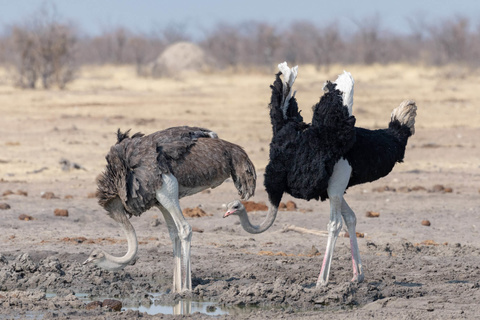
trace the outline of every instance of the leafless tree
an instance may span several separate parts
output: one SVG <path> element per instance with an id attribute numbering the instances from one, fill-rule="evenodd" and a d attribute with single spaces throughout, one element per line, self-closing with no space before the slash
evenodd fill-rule
<path id="1" fill-rule="evenodd" d="M 74 27 L 70 24 L 58 22 L 60 20 L 54 9 L 44 6 L 40 10 L 35 13 L 32 18 L 21 24 L 16 25 L 12 27 L 10 33 L 12 49 L 15 58 L 11 62 L 13 63 L 16 73 L 16 84 L 25 88 L 35 88 L 38 81 L 40 80 L 43 88 L 47 89 L 56 84 L 61 90 L 70 82 L 74 79 L 76 68 L 74 61 L 74 57 L 76 41 L 76 32 Z"/>

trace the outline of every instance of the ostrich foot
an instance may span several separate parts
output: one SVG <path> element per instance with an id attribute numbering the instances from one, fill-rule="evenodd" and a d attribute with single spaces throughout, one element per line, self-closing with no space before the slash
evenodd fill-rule
<path id="1" fill-rule="evenodd" d="M 360 275 L 354 275 L 352 279 L 351 278 L 351 282 L 358 283 L 360 283 L 364 281 L 364 275 L 362 274 L 358 274 Z"/>

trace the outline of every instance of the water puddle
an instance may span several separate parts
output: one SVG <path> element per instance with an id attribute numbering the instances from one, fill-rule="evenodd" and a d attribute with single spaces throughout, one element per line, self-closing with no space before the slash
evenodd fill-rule
<path id="1" fill-rule="evenodd" d="M 197 312 L 213 316 L 220 315 L 225 315 L 229 313 L 219 307 L 213 302 L 202 302 L 196 301 L 182 300 L 173 305 L 169 305 L 155 304 L 155 303 L 150 306 L 128 307 L 128 306 L 122 309 L 129 310 L 137 310 L 141 312 L 145 312 L 150 315 L 162 314 L 181 315 L 188 315 Z"/>
<path id="2" fill-rule="evenodd" d="M 151 300 L 149 305 L 135 305 L 135 302 L 130 300 L 124 300 L 117 298 L 113 298 L 113 299 L 122 301 L 123 306 L 121 311 L 130 310 L 137 310 L 141 312 L 144 312 L 150 315 L 162 314 L 177 315 L 188 315 L 197 312 L 213 316 L 230 314 L 228 311 L 218 306 L 217 303 L 209 301 L 203 301 L 181 300 L 174 304 L 164 304 L 157 299 L 163 294 L 161 293 L 150 293 Z M 84 293 L 75 293 L 75 296 L 86 303 L 94 301 L 102 301 L 105 299 L 112 299 L 108 297 L 92 297 L 88 294 Z M 46 294 L 46 298 L 52 298 L 57 296 L 57 293 L 47 292 Z"/>

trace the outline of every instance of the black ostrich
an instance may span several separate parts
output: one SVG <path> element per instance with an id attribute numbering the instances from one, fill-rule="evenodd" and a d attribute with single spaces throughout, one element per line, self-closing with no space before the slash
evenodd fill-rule
<path id="1" fill-rule="evenodd" d="M 273 136 L 270 146 L 270 161 L 265 170 L 265 185 L 270 204 L 270 209 L 264 222 L 258 226 L 253 226 L 250 222 L 244 206 L 238 200 L 228 204 L 225 216 L 238 215 L 245 230 L 250 233 L 259 233 L 265 231 L 273 224 L 281 198 L 285 192 L 297 198 L 308 200 L 330 198 L 330 218 L 328 226 L 328 240 L 321 271 L 316 286 L 328 284 L 329 271 L 335 243 L 342 226 L 342 216 L 345 221 L 350 238 L 353 267 L 353 281 L 361 282 L 364 278 L 356 236 L 356 219 L 355 214 L 344 199 L 345 190 L 351 186 L 373 181 L 385 176 L 391 171 L 396 162 L 402 162 L 408 138 L 414 134 L 414 126 L 417 107 L 414 101 L 405 100 L 391 113 L 391 120 L 387 129 L 371 130 L 355 127 L 355 119 L 352 115 L 353 95 L 353 79 L 349 73 L 345 72 L 333 83 L 327 82 L 324 87 L 325 94 L 315 106 L 311 124 L 305 124 L 298 110 L 296 99 L 290 96 L 291 89 L 297 73 L 296 67 L 291 69 L 284 63 L 279 65 L 280 72 L 271 88 L 272 92 L 270 107 L 270 113 L 273 130 Z M 283 73 L 283 83 L 279 77 Z"/>
<path id="2" fill-rule="evenodd" d="M 106 157 L 107 163 L 106 169 L 97 181 L 98 187 L 97 194 L 99 204 L 106 209 L 108 215 L 120 224 L 127 237 L 128 251 L 123 257 L 116 257 L 98 249 L 94 250 L 84 264 L 91 262 L 107 270 L 119 270 L 134 261 L 138 248 L 136 233 L 129 219 L 132 215 L 139 216 L 153 206 L 157 206 L 163 214 L 173 243 L 174 266 L 173 291 L 178 292 L 192 289 L 191 280 L 190 253 L 192 230 L 183 215 L 179 203 L 179 199 L 222 184 L 227 178 L 231 176 L 241 198 L 247 199 L 254 194 L 256 183 L 256 175 L 254 166 L 242 148 L 232 143 L 219 139 L 215 133 L 205 129 L 193 127 L 174 127 L 145 136 L 139 133 L 129 137 L 128 133 L 117 132 L 118 140 Z"/>

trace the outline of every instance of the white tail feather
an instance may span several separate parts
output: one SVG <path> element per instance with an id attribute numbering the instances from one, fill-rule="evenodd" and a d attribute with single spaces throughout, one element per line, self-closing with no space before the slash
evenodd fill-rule
<path id="1" fill-rule="evenodd" d="M 278 70 L 282 73 L 283 77 L 283 92 L 282 105 L 281 107 L 283 112 L 284 118 L 286 118 L 286 114 L 291 96 L 292 98 L 291 90 L 298 74 L 298 66 L 292 67 L 294 68 L 289 68 L 287 62 L 283 62 L 278 65 Z M 292 95 L 295 96 L 295 91 Z"/>
<path id="2" fill-rule="evenodd" d="M 399 121 L 403 125 L 405 125 L 410 128 L 412 135 L 415 133 L 415 120 L 417 108 L 415 101 L 411 100 L 404 100 L 399 106 L 392 111 L 391 117 L 391 121 L 395 121 L 395 120 Z"/>
<path id="3" fill-rule="evenodd" d="M 350 115 L 352 115 L 353 104 L 354 84 L 354 80 L 350 72 L 345 71 L 340 75 L 339 75 L 337 79 L 334 83 L 336 84 L 336 88 L 342 92 L 343 103 L 348 109 Z"/>

